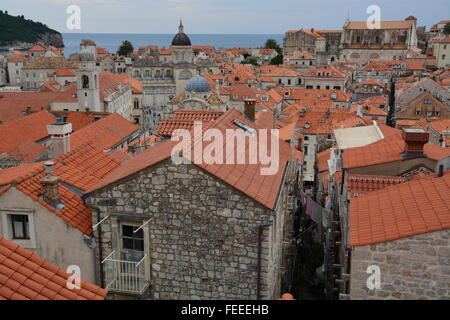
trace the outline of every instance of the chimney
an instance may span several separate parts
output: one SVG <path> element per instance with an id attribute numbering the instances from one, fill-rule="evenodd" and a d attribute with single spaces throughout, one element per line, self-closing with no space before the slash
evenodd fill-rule
<path id="1" fill-rule="evenodd" d="M 421 129 L 407 129 L 403 129 L 402 136 L 405 143 L 404 156 L 418 156 L 423 155 L 424 151 L 424 146 L 429 140 L 429 133 L 425 132 L 425 130 Z"/>
<path id="2" fill-rule="evenodd" d="M 47 125 L 48 132 L 51 137 L 51 146 L 52 156 L 56 158 L 61 156 L 69 152 L 70 152 L 70 135 L 72 131 L 72 123 L 63 123 L 62 117 L 58 117 L 56 123 Z"/>
<path id="3" fill-rule="evenodd" d="M 26 115 L 28 115 L 32 113 L 32 107 L 31 106 L 27 106 L 26 109 Z"/>
<path id="4" fill-rule="evenodd" d="M 60 178 L 52 175 L 53 168 L 54 164 L 54 162 L 49 161 L 45 163 L 45 164 L 47 175 L 48 176 L 46 176 L 40 180 L 40 183 L 43 187 L 43 197 L 49 201 L 55 203 L 59 201 L 60 197 L 58 191 L 58 183 L 60 179 Z"/>
<path id="5" fill-rule="evenodd" d="M 254 122 L 255 120 L 256 106 L 256 100 L 254 99 L 245 99 L 244 106 L 244 113 L 247 119 Z"/>
<path id="6" fill-rule="evenodd" d="M 329 119 L 330 117 L 330 115 L 331 113 L 329 108 L 326 113 L 326 119 Z"/>
<path id="7" fill-rule="evenodd" d="M 439 164 L 438 170 L 435 177 L 438 178 L 443 177 L 444 173 L 444 166 L 442 163 L 440 166 Z"/>

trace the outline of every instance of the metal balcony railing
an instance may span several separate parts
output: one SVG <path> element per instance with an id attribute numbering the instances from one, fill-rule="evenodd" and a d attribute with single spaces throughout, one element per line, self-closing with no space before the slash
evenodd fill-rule
<path id="1" fill-rule="evenodd" d="M 140 261 L 128 261 L 116 259 L 116 253 L 113 251 L 108 257 L 104 259 L 102 263 L 104 264 L 106 281 L 106 289 L 111 291 L 135 294 L 143 294 L 149 284 L 149 277 L 146 275 L 145 266 L 147 262 L 147 255 L 144 255 Z"/>

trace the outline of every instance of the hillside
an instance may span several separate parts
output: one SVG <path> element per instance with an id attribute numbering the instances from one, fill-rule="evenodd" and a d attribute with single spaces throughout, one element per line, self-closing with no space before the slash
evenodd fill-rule
<path id="1" fill-rule="evenodd" d="M 16 47 L 17 48 L 26 48 L 38 43 L 46 45 L 52 45 L 58 47 L 62 47 L 64 46 L 61 34 L 54 30 L 49 28 L 40 22 L 36 22 L 27 19 L 23 16 L 12 16 L 7 13 L 0 10 L 0 48 Z"/>

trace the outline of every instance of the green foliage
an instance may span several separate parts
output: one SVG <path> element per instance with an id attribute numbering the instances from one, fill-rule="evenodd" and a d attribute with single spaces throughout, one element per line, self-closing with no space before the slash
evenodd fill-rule
<path id="1" fill-rule="evenodd" d="M 255 66 L 258 66 L 257 58 L 251 56 L 247 56 L 249 57 L 241 62 L 243 64 L 251 64 Z"/>
<path id="2" fill-rule="evenodd" d="M 271 58 L 270 64 L 273 65 L 279 65 L 283 64 L 283 55 L 280 54 L 278 55 L 272 59 Z"/>
<path id="3" fill-rule="evenodd" d="M 448 36 L 449 34 L 450 36 L 450 23 L 447 23 L 444 27 L 444 31 L 443 29 L 444 34 Z"/>
<path id="4" fill-rule="evenodd" d="M 265 44 L 264 48 L 269 49 L 275 49 L 277 51 L 278 55 L 281 55 L 282 53 L 282 48 L 280 47 L 275 39 L 268 39 Z"/>
<path id="5" fill-rule="evenodd" d="M 7 45 L 17 41 L 21 42 L 34 43 L 38 42 L 43 34 L 47 33 L 52 34 L 61 34 L 54 30 L 49 28 L 44 24 L 27 19 L 22 15 L 16 17 L 9 15 L 7 11 L 0 11 L 0 45 Z"/>
<path id="6" fill-rule="evenodd" d="M 134 51 L 134 47 L 133 47 L 132 43 L 126 40 L 124 41 L 123 41 L 121 46 L 120 46 L 118 51 L 117 54 L 123 56 L 128 56 Z"/>

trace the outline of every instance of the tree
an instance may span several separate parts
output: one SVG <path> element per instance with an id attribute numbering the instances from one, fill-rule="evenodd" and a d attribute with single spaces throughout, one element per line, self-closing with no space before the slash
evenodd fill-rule
<path id="1" fill-rule="evenodd" d="M 447 23 L 444 27 L 443 33 L 448 36 L 450 35 L 450 23 Z"/>
<path id="2" fill-rule="evenodd" d="M 265 44 L 264 48 L 269 49 L 275 49 L 279 55 L 282 54 L 282 50 L 275 39 L 268 39 Z"/>
<path id="3" fill-rule="evenodd" d="M 268 39 L 266 42 L 265 47 L 263 48 L 270 49 L 274 49 L 277 53 L 278 55 L 271 60 L 270 64 L 274 65 L 278 65 L 283 64 L 283 60 L 282 49 L 278 44 L 276 40 L 272 39 Z"/>
<path id="4" fill-rule="evenodd" d="M 126 40 L 122 42 L 122 44 L 119 49 L 117 53 L 118 55 L 123 56 L 128 56 L 134 51 L 134 47 L 133 47 L 132 43 Z"/>
<path id="5" fill-rule="evenodd" d="M 278 54 L 277 56 L 272 59 L 271 58 L 270 64 L 273 65 L 278 65 L 283 64 L 283 55 Z"/>

